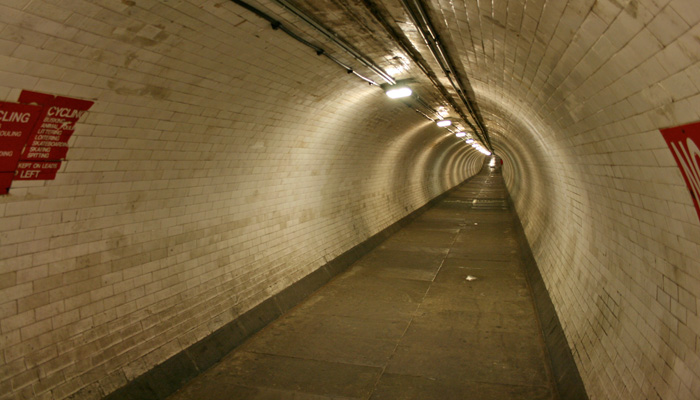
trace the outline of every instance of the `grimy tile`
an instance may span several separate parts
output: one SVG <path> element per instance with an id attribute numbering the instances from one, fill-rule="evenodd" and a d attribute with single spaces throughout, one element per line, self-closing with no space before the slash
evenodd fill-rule
<path id="1" fill-rule="evenodd" d="M 514 233 L 509 208 L 473 209 L 476 197 L 505 198 L 503 191 L 458 190 L 398 232 L 297 306 L 254 336 L 172 399 L 199 398 L 196 393 L 231 395 L 243 399 L 319 399 L 334 398 L 411 399 L 502 399 L 555 400 L 556 396 L 540 331 Z M 487 179 L 465 185 L 474 188 L 492 182 Z"/>

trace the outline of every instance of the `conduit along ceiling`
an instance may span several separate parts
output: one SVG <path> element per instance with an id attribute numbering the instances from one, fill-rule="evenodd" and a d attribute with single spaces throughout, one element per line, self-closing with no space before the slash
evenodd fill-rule
<path id="1" fill-rule="evenodd" d="M 411 97 L 401 100 L 426 118 L 436 121 L 447 117 L 455 123 L 447 129 L 455 133 L 466 131 L 465 140 L 483 145 L 484 149 L 493 149 L 486 124 L 470 82 L 469 70 L 465 67 L 461 52 L 456 50 L 447 31 L 450 27 L 444 15 L 427 3 L 413 0 L 380 1 L 372 0 L 344 1 L 327 0 L 296 2 L 285 0 L 262 1 L 232 0 L 238 5 L 271 22 L 271 27 L 305 42 L 310 47 L 309 56 L 326 56 L 338 64 L 339 71 L 357 75 L 359 84 L 370 84 L 386 88 L 406 82 L 414 92 Z"/>
<path id="2" fill-rule="evenodd" d="M 311 0 L 292 3 L 288 0 L 245 0 L 339 60 L 339 73 L 356 72 L 358 84 L 389 84 L 410 78 L 415 96 L 402 101 L 433 121 L 445 116 L 461 117 L 460 127 L 505 161 L 504 178 L 589 393 L 605 398 L 674 398 L 670 393 L 689 398 L 691 385 L 697 390 L 697 296 L 700 290 L 698 222 L 690 194 L 658 129 L 699 121 L 700 81 L 700 9 L 694 0 L 429 0 Z M 677 290 L 688 292 L 687 311 L 676 312 L 665 298 L 677 299 Z M 662 361 L 657 351 L 670 355 Z M 688 371 L 680 379 L 677 370 Z"/>

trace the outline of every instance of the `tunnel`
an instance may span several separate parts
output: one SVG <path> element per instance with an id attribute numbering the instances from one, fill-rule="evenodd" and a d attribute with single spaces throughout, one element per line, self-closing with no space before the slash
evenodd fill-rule
<path id="1" fill-rule="evenodd" d="M 516 265 L 532 304 L 532 317 L 551 388 L 535 399 L 700 399 L 700 206 L 700 5 L 694 0 L 7 0 L 0 3 L 0 399 L 164 399 L 188 387 L 258 336 L 289 320 L 287 315 L 312 306 L 315 296 L 352 275 L 357 267 L 430 216 L 454 213 L 449 228 L 422 233 L 415 246 L 425 246 L 446 231 L 454 232 L 450 252 L 494 246 L 492 265 L 517 249 Z M 419 255 L 390 261 L 396 284 L 364 293 L 370 298 L 419 281 L 399 264 L 420 261 Z M 464 291 L 498 282 L 502 277 L 496 269 L 459 277 Z M 298 392 L 270 392 L 266 398 L 326 398 L 295 381 Z M 456 391 L 440 398 L 514 398 L 493 392 L 491 397 Z M 439 393 L 441 377 L 422 376 L 422 382 Z M 429 398 L 405 393 L 381 398 Z M 426 336 L 440 327 L 420 324 Z M 394 89 L 403 89 L 405 97 L 389 98 Z M 471 379 L 451 370 L 457 383 Z M 362 391 L 346 398 L 371 398 Z M 369 379 L 381 389 L 383 377 Z M 467 344 L 459 352 L 479 352 Z M 372 288 L 383 279 L 365 280 Z M 478 376 L 483 370 L 464 366 Z M 498 232 L 488 226 L 504 223 Z"/>

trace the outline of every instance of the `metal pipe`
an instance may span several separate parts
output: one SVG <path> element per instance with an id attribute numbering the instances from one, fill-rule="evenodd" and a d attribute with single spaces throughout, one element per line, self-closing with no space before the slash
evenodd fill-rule
<path id="1" fill-rule="evenodd" d="M 365 66 L 377 74 L 389 84 L 394 85 L 396 82 L 389 74 L 371 60 L 360 53 L 350 45 L 316 21 L 297 7 L 286 0 L 273 0 L 291 12 L 318 31 L 345 51 Z"/>
<path id="2" fill-rule="evenodd" d="M 344 68 L 348 73 L 352 73 L 372 85 L 381 86 L 374 81 L 359 74 L 352 68 L 336 58 L 327 53 L 324 49 L 308 41 L 286 27 L 279 21 L 262 11 L 242 0 L 230 0 L 270 23 L 273 29 L 282 31 L 294 39 L 314 50 L 318 56 L 322 55 Z M 358 53 L 343 41 L 321 26 L 317 24 L 310 18 L 294 7 L 290 5 L 284 0 L 275 0 L 296 14 L 303 20 L 311 25 L 320 31 L 331 40 L 353 55 L 357 59 L 374 71 L 378 73 L 388 83 L 392 85 L 396 84 L 396 81 L 372 61 Z M 471 128 L 478 134 L 475 128 L 461 112 L 457 106 L 448 95 L 445 89 L 439 82 L 433 73 L 426 68 L 422 62 L 418 62 L 413 56 L 410 51 L 407 51 L 416 64 L 427 74 L 429 78 L 441 91 L 443 95 L 458 112 Z M 420 97 L 416 96 L 413 99 L 432 113 L 436 114 L 439 113 Z M 406 103 L 404 104 L 413 109 L 430 121 L 436 121 L 419 109 Z"/>
<path id="3" fill-rule="evenodd" d="M 373 0 L 362 0 L 364 5 L 384 29 L 415 64 L 422 71 L 445 100 L 459 115 L 480 140 L 484 141 L 477 128 L 470 121 L 462 109 L 453 99 L 445 87 L 439 80 L 418 51 L 414 48 L 410 41 L 403 35 L 398 32 L 386 19 Z M 438 113 L 423 101 L 420 102 L 434 113 Z M 429 120 L 433 119 L 426 116 Z M 422 36 L 423 32 L 419 31 Z"/>
<path id="4" fill-rule="evenodd" d="M 493 151 L 493 147 L 490 141 L 486 127 L 471 100 L 466 96 L 463 83 L 457 68 L 447 52 L 442 45 L 422 3 L 416 0 L 401 0 L 406 10 L 418 28 L 418 31 L 441 68 L 460 98 L 467 108 L 475 123 L 479 128 L 479 130 L 473 129 L 483 142 Z M 474 127 L 466 120 L 472 129 Z M 483 136 L 478 133 L 480 129 Z"/>
<path id="5" fill-rule="evenodd" d="M 279 21 L 264 12 L 241 0 L 230 0 L 270 23 L 273 29 L 280 30 L 301 43 L 314 50 L 318 56 L 324 56 L 333 62 L 344 68 L 346 72 L 351 73 L 370 84 L 380 86 L 375 81 L 360 74 L 352 68 L 328 53 L 322 48 L 308 41 L 286 27 Z"/>

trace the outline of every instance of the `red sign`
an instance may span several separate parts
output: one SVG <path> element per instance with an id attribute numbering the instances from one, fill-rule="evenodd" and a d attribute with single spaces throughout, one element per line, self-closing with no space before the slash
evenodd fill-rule
<path id="1" fill-rule="evenodd" d="M 16 180 L 51 180 L 55 179 L 56 174 L 61 165 L 60 161 L 45 162 L 25 161 L 20 161 L 14 178 Z"/>
<path id="2" fill-rule="evenodd" d="M 23 147 L 41 111 L 41 107 L 36 106 L 3 102 L 0 102 L 0 172 L 14 172 Z"/>
<path id="3" fill-rule="evenodd" d="M 672 128 L 662 129 L 661 132 L 667 143 L 680 169 L 689 190 L 699 217 L 700 217 L 700 150 L 698 146 L 700 143 L 700 122 Z"/>
<path id="4" fill-rule="evenodd" d="M 0 102 L 0 194 L 7 194 L 12 180 L 53 180 L 68 152 L 68 142 L 74 131 L 75 124 L 95 102 L 28 91 L 22 91 L 18 102 L 23 104 Z"/>
<path id="5" fill-rule="evenodd" d="M 22 91 L 18 102 L 25 103 L 36 103 L 45 107 L 28 141 L 21 158 L 22 160 L 51 161 L 61 160 L 65 158 L 68 150 L 68 140 L 74 131 L 74 127 L 78 119 L 95 103 L 91 101 L 49 95 L 30 91 Z"/>
<path id="6" fill-rule="evenodd" d="M 73 134 L 74 130 L 64 131 L 48 131 L 44 128 L 40 128 L 34 137 L 29 142 L 25 148 L 22 159 L 25 160 L 60 160 L 66 157 L 68 149 L 68 140 Z"/>
<path id="7" fill-rule="evenodd" d="M 14 172 L 0 172 L 0 195 L 7 194 L 11 185 L 14 176 Z"/>

